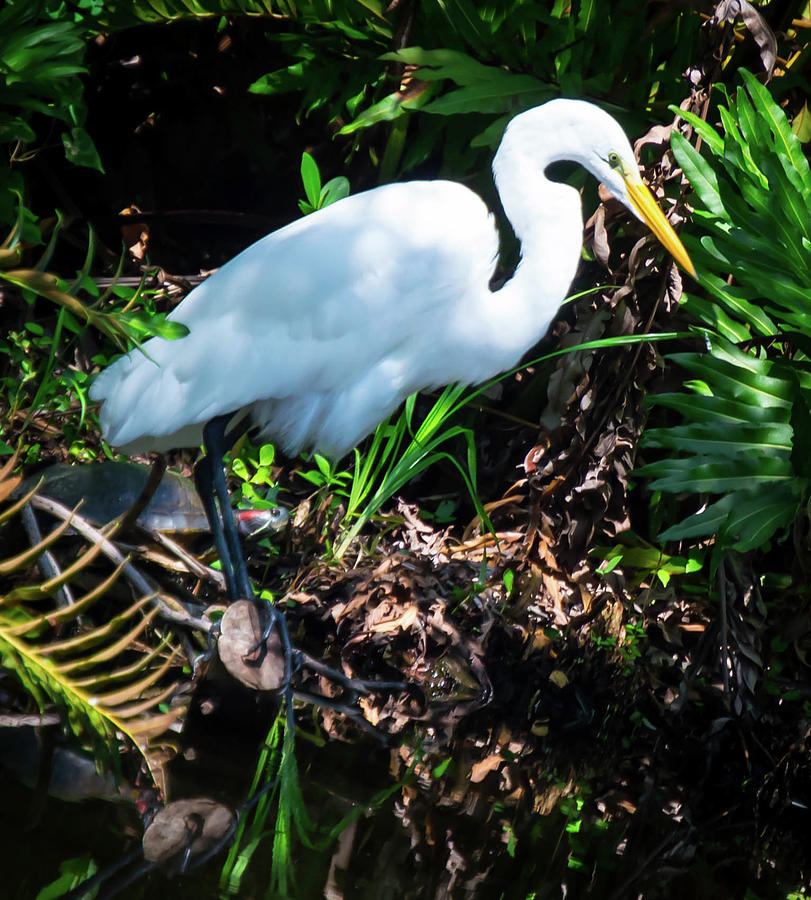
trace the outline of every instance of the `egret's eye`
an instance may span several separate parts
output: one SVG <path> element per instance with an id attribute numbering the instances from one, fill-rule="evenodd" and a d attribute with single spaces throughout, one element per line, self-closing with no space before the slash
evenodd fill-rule
<path id="1" fill-rule="evenodd" d="M 607 158 L 608 163 L 612 168 L 617 169 L 621 169 L 621 159 L 619 154 L 614 151 L 610 151 Z"/>

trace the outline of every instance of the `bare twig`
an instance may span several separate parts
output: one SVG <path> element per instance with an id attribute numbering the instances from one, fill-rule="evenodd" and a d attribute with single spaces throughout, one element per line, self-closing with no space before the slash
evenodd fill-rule
<path id="1" fill-rule="evenodd" d="M 161 617 L 174 623 L 187 626 L 208 633 L 212 623 L 191 614 L 180 601 L 162 594 L 154 588 L 106 536 L 74 511 L 51 499 L 38 496 L 33 496 L 30 501 L 33 506 L 63 520 L 71 519 L 71 525 L 83 538 L 100 547 L 102 553 L 117 566 L 123 565 L 122 572 L 134 589 L 142 596 L 150 596 L 157 607 Z"/>

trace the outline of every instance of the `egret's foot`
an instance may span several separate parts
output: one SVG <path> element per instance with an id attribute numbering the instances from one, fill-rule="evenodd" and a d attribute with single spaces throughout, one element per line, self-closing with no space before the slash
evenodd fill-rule
<path id="1" fill-rule="evenodd" d="M 269 646 L 269 639 L 276 629 L 283 648 L 289 648 L 289 658 L 285 655 L 285 680 L 280 688 L 287 687 L 290 683 L 293 672 L 306 668 L 339 686 L 347 692 L 345 703 L 354 703 L 359 695 L 381 692 L 396 692 L 409 690 L 411 686 L 402 681 L 377 681 L 357 679 L 346 675 L 337 669 L 330 667 L 301 650 L 293 649 L 290 644 L 286 621 L 283 612 L 269 605 L 265 610 L 266 621 L 261 636 L 243 657 L 243 661 L 246 666 L 259 667 L 264 662 Z M 260 618 L 263 612 L 259 609 Z"/>
<path id="2" fill-rule="evenodd" d="M 352 698 L 350 702 L 354 702 L 359 695 L 367 695 L 371 693 L 407 691 L 417 689 L 406 682 L 396 681 L 383 681 L 356 679 L 346 675 L 338 670 L 330 667 L 302 651 L 295 651 L 296 660 L 298 668 L 306 668 L 342 687 Z"/>
<path id="3" fill-rule="evenodd" d="M 207 645 L 205 650 L 194 657 L 192 661 L 192 679 L 196 681 L 202 671 L 217 654 L 218 642 L 221 630 L 220 622 L 214 622 L 208 632 L 206 640 Z"/>
<path id="4" fill-rule="evenodd" d="M 143 858 L 148 863 L 161 866 L 168 875 L 172 876 L 192 871 L 220 849 L 232 836 L 236 827 L 237 817 L 233 810 L 209 798 L 201 797 L 175 801 L 159 810 L 145 831 L 142 842 Z"/>
<path id="5" fill-rule="evenodd" d="M 185 847 L 182 852 L 182 856 L 176 869 L 174 870 L 176 874 L 182 874 L 187 870 L 193 846 L 196 840 L 202 835 L 205 824 L 205 819 L 198 813 L 191 813 L 184 818 L 185 839 L 184 839 Z"/>
<path id="6" fill-rule="evenodd" d="M 387 746 L 396 741 L 400 741 L 399 737 L 385 733 L 370 723 L 358 708 L 351 703 L 326 697 L 322 695 L 298 690 L 293 692 L 296 700 L 333 710 L 352 721 L 365 732 Z"/>
<path id="7" fill-rule="evenodd" d="M 288 691 L 292 672 L 292 652 L 284 618 L 281 613 L 255 601 L 240 600 L 229 605 L 221 621 L 221 631 L 218 641 L 218 653 L 227 670 L 236 678 L 249 687 L 259 690 Z"/>
<path id="8" fill-rule="evenodd" d="M 255 667 L 261 666 L 268 651 L 269 641 L 275 630 L 278 635 L 284 657 L 284 680 L 281 687 L 286 689 L 289 685 L 292 677 L 294 652 L 290 640 L 285 616 L 280 610 L 268 603 L 260 604 L 254 600 L 260 623 L 264 622 L 260 637 L 244 656 L 243 661 L 245 665 Z"/>
<path id="9" fill-rule="evenodd" d="M 365 730 L 385 741 L 379 732 L 367 722 L 357 704 L 358 697 L 378 693 L 417 693 L 420 706 L 425 707 L 425 700 L 420 689 L 415 685 L 399 680 L 374 681 L 350 677 L 303 652 L 292 648 L 284 614 L 276 608 L 253 601 L 239 601 L 230 605 L 222 619 L 218 648 L 220 658 L 226 669 L 243 684 L 256 690 L 278 692 L 285 707 L 290 728 L 294 728 L 293 699 L 327 707 L 345 715 Z M 293 674 L 305 669 L 334 684 L 341 691 L 337 697 L 292 688 Z"/>

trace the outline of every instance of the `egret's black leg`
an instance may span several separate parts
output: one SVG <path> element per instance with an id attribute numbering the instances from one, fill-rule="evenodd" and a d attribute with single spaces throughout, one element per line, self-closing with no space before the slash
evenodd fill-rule
<path id="1" fill-rule="evenodd" d="M 197 490 L 203 504 L 217 554 L 220 560 L 227 591 L 232 600 L 238 598 L 234 576 L 223 530 L 221 519 L 216 502 L 211 471 L 211 460 L 207 454 L 195 465 L 194 476 Z"/>
<path id="2" fill-rule="evenodd" d="M 247 415 L 229 432 L 220 439 L 219 448 L 207 446 L 207 452 L 194 468 L 195 481 L 210 527 L 215 548 L 220 560 L 228 594 L 233 601 L 239 598 L 232 560 L 232 556 L 229 551 L 223 527 L 223 516 L 218 508 L 214 485 L 215 481 L 215 472 L 217 464 L 222 470 L 222 456 L 248 428 L 249 420 Z M 222 416 L 221 430 L 224 432 L 229 416 Z M 234 516 L 228 499 L 228 516 Z"/>
<path id="3" fill-rule="evenodd" d="M 239 538 L 227 488 L 223 466 L 224 453 L 229 449 L 225 442 L 225 429 L 233 415 L 227 414 L 215 418 L 206 424 L 203 430 L 203 436 L 206 455 L 209 460 L 207 473 L 211 478 L 213 494 L 219 507 L 219 521 L 224 539 L 225 553 L 229 561 L 232 575 L 233 589 L 229 588 L 233 599 L 243 598 L 250 599 L 254 596 L 249 580 L 246 566 L 239 542 Z M 216 542 L 217 534 L 214 535 L 218 553 L 222 553 L 220 544 Z M 223 569 L 227 562 L 222 559 Z"/>
<path id="4" fill-rule="evenodd" d="M 227 487 L 223 464 L 224 454 L 246 430 L 246 419 L 239 423 L 226 435 L 226 428 L 233 414 L 226 414 L 214 418 L 203 427 L 203 441 L 207 456 L 198 463 L 199 471 L 198 486 L 211 527 L 217 551 L 220 556 L 228 590 L 232 600 L 243 598 L 257 602 L 250 583 Z M 292 690 L 290 686 L 293 652 L 284 614 L 274 607 L 262 606 L 266 618 L 261 637 L 251 652 L 261 651 L 256 664 L 261 665 L 267 640 L 274 628 L 278 630 L 284 656 L 284 680 L 283 687 L 288 709 L 288 718 L 292 721 Z"/>

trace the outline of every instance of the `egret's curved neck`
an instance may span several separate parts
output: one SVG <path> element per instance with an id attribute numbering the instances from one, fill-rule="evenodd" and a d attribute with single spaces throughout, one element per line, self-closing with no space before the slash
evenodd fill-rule
<path id="1" fill-rule="evenodd" d="M 548 180 L 544 171 L 551 163 L 572 158 L 571 143 L 564 150 L 565 138 L 538 132 L 537 127 L 526 127 L 521 116 L 511 122 L 493 162 L 494 177 L 504 211 L 521 243 L 521 261 L 513 277 L 497 292 L 493 312 L 501 319 L 495 333 L 519 355 L 542 337 L 567 294 L 578 265 L 582 243 L 582 213 L 579 193 L 573 187 Z"/>

